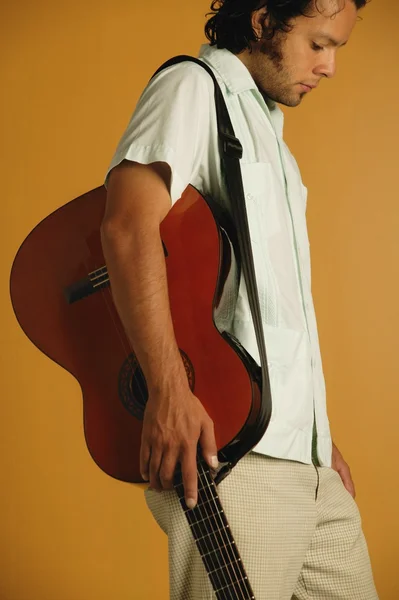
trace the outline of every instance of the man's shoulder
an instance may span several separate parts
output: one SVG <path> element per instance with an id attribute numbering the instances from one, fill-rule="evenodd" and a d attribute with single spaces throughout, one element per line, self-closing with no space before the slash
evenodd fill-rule
<path id="1" fill-rule="evenodd" d="M 214 90 L 214 85 L 212 79 L 205 69 L 195 62 L 187 60 L 165 68 L 152 78 L 149 83 L 149 87 L 156 87 L 160 86 L 170 88 L 183 87 L 188 89 L 203 90 L 208 93 Z"/>

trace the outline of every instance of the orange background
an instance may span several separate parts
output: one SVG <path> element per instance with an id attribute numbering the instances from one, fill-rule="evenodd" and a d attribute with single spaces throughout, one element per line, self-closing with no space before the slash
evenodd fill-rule
<path id="1" fill-rule="evenodd" d="M 120 483 L 104 475 L 89 457 L 83 436 L 80 388 L 75 380 L 43 355 L 27 340 L 15 321 L 9 300 L 8 281 L 13 256 L 30 230 L 51 211 L 102 182 L 106 168 L 138 98 L 149 77 L 164 60 L 179 53 L 197 54 L 209 1 L 183 2 L 176 0 L 143 2 L 122 0 L 23 1 L 1 5 L 1 152 L 3 205 L 1 271 L 1 401 L 0 600 L 167 600 L 167 542 L 146 510 L 141 487 Z M 397 372 L 399 319 L 397 282 L 399 214 L 394 180 L 398 169 L 398 38 L 399 6 L 396 0 L 374 0 L 365 10 L 348 47 L 340 52 L 337 78 L 325 83 L 296 110 L 286 110 L 286 139 L 297 158 L 309 191 L 308 218 L 313 260 L 313 284 L 327 384 L 330 417 L 335 440 L 352 468 L 381 600 L 399 599 L 399 530 L 397 514 L 399 479 L 397 458 L 399 411 Z"/>

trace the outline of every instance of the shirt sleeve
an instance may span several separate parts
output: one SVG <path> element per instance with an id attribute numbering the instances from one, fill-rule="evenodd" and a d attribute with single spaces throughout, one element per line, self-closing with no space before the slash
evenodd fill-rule
<path id="1" fill-rule="evenodd" d="M 171 185 L 170 194 L 173 203 L 181 197 L 187 186 L 198 178 L 206 156 L 206 150 L 209 144 L 211 111 L 215 112 L 214 97 L 214 84 L 208 74 L 198 65 L 188 62 L 184 62 L 165 69 L 150 81 L 140 98 L 128 125 L 119 143 L 106 175 L 104 183 L 106 187 L 110 170 L 125 159 L 143 164 L 149 164 L 160 161 L 169 164 L 171 171 Z"/>

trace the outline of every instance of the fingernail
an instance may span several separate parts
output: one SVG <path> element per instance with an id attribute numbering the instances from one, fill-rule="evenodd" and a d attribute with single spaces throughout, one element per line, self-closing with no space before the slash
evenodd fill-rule
<path id="1" fill-rule="evenodd" d="M 191 498 L 188 498 L 186 501 L 186 503 L 187 507 L 191 510 L 195 508 L 196 504 L 195 500 Z"/>
<path id="2" fill-rule="evenodd" d="M 215 455 L 211 457 L 211 464 L 212 468 L 217 469 L 219 465 L 218 459 L 216 455 Z"/>

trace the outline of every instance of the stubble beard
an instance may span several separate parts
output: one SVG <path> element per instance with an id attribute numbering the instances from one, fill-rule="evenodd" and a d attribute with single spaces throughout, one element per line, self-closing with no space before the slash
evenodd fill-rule
<path id="1" fill-rule="evenodd" d="M 256 50 L 259 54 L 259 60 L 260 66 L 259 71 L 258 84 L 262 93 L 275 102 L 280 103 L 289 107 L 295 107 L 299 105 L 306 93 L 299 94 L 295 92 L 291 83 L 292 79 L 289 69 L 285 66 L 284 48 L 284 44 L 287 34 L 283 32 L 276 32 L 271 40 L 268 36 L 269 31 L 264 28 L 263 37 L 259 42 Z"/>

